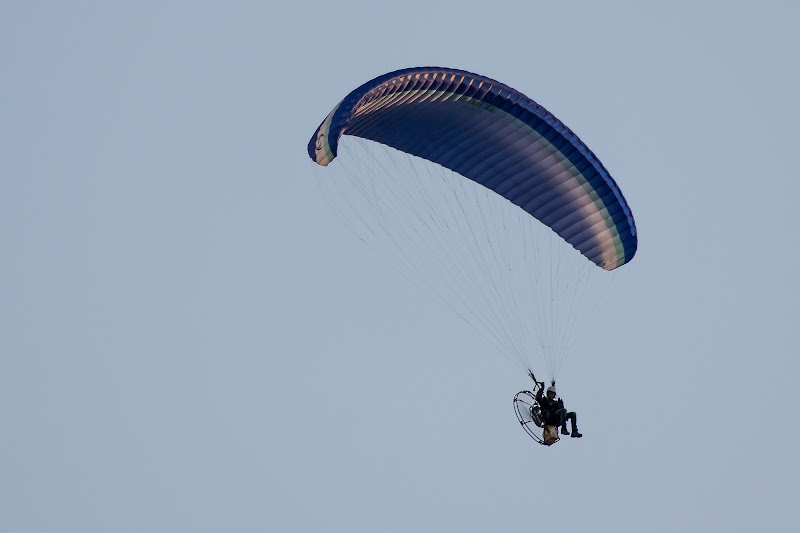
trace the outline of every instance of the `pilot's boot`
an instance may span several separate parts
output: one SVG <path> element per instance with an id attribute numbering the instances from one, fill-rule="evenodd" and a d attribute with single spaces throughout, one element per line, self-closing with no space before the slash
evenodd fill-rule
<path id="1" fill-rule="evenodd" d="M 574 425 L 571 433 L 571 437 L 574 438 L 581 438 L 582 436 L 582 434 L 578 432 L 577 428 Z"/>
<path id="2" fill-rule="evenodd" d="M 569 433 L 566 423 L 561 428 L 561 434 L 566 435 L 570 434 Z"/>

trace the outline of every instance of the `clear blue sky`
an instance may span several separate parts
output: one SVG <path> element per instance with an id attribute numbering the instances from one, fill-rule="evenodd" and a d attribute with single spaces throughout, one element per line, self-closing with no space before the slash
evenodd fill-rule
<path id="1" fill-rule="evenodd" d="M 645 531 L 792 531 L 800 465 L 796 404 L 798 291 L 797 182 L 799 9 L 794 2 L 628 2 L 342 2 L 5 2 L 0 16 L 0 530 L 9 532 L 340 531 Z M 620 183 L 637 219 L 640 253 L 614 280 L 613 312 L 582 337 L 561 376 L 561 391 L 580 415 L 585 436 L 548 449 L 534 445 L 515 422 L 510 399 L 529 381 L 490 344 L 391 269 L 339 224 L 315 186 L 305 144 L 321 120 L 345 94 L 368 79 L 399 67 L 443 65 L 484 74 L 519 89 L 557 114 L 587 142 Z"/>

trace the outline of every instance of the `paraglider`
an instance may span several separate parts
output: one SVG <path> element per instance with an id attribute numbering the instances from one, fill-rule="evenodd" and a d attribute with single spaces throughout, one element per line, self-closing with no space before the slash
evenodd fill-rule
<path id="1" fill-rule="evenodd" d="M 386 247 L 391 261 L 501 348 L 510 360 L 531 374 L 533 355 L 541 356 L 552 382 L 577 337 L 593 264 L 608 272 L 632 261 L 638 247 L 634 217 L 615 180 L 578 136 L 546 109 L 517 90 L 484 76 L 450 68 L 418 67 L 391 72 L 364 83 L 339 102 L 317 128 L 307 145 L 310 159 L 326 167 L 338 157 L 345 138 L 373 141 L 353 151 L 353 160 L 365 176 L 354 178 L 360 172 L 344 171 L 337 183 L 320 178 L 321 186 L 342 202 L 341 211 L 363 240 Z M 522 426 L 544 427 L 548 413 L 541 410 L 542 384 L 515 396 L 515 409 Z M 399 177 L 394 174 L 419 163 L 423 166 Z"/>
<path id="2" fill-rule="evenodd" d="M 532 391 L 522 391 L 516 394 L 514 400 L 515 413 L 524 430 L 538 443 L 549 446 L 561 439 L 557 433 L 560 426 L 562 435 L 569 435 L 573 438 L 580 438 L 584 436 L 577 430 L 577 413 L 567 411 L 562 398 L 555 399 L 557 392 L 554 381 L 545 391 L 545 383 L 537 381 L 532 371 L 529 371 L 529 376 L 535 381 Z M 567 427 L 567 420 L 572 422 L 572 431 L 570 432 Z M 541 436 L 536 428 L 542 429 Z"/>

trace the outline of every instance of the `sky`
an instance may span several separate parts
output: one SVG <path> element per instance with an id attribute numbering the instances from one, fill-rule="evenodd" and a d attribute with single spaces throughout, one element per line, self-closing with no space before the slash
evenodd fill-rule
<path id="1" fill-rule="evenodd" d="M 800 441 L 795 389 L 798 304 L 797 123 L 800 118 L 797 60 L 799 7 L 790 1 L 560 2 L 282 2 L 4 2 L 0 9 L 0 364 L 0 530 L 12 532 L 337 531 L 710 531 L 792 531 Z M 578 413 L 584 437 L 541 448 L 519 429 L 510 400 L 531 382 L 483 337 L 391 268 L 340 223 L 316 183 L 305 145 L 317 126 L 340 99 L 363 82 L 393 69 L 425 65 L 446 66 L 484 74 L 520 90 L 555 113 L 591 147 L 619 183 L 636 217 L 640 251 L 617 275 L 606 307 L 585 330 L 559 377 L 560 392 Z"/>

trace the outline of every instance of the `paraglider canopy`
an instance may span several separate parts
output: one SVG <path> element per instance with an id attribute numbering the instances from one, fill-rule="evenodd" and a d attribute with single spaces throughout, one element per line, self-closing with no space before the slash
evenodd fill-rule
<path id="1" fill-rule="evenodd" d="M 308 145 L 309 157 L 320 165 L 328 165 L 336 158 L 340 137 L 345 134 L 372 140 L 437 163 L 496 192 L 548 226 L 588 259 L 606 270 L 612 270 L 630 261 L 637 249 L 636 227 L 631 212 L 616 183 L 597 158 L 575 134 L 546 109 L 516 90 L 489 78 L 461 70 L 433 67 L 419 67 L 400 70 L 377 77 L 348 94 L 329 114 L 317 129 Z"/>

